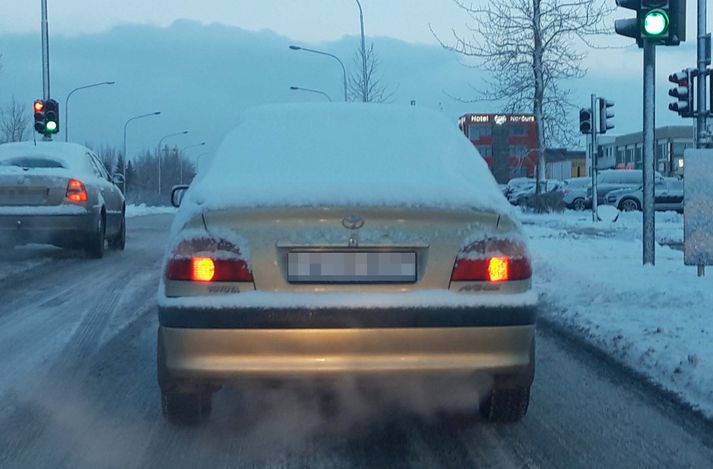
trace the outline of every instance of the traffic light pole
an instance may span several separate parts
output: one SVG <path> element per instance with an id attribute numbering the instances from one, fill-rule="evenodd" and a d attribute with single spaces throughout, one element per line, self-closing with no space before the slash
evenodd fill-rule
<path id="1" fill-rule="evenodd" d="M 42 17 L 41 21 L 42 41 L 42 60 L 43 82 L 43 95 L 44 101 L 50 100 L 50 82 L 49 59 L 49 44 L 48 23 L 47 0 L 41 0 L 41 13 Z M 43 140 L 50 141 L 52 136 L 44 132 Z"/>
<path id="2" fill-rule="evenodd" d="M 590 143 L 590 151 L 592 178 L 592 221 L 595 222 L 599 221 L 598 212 L 598 200 L 597 181 L 598 177 L 597 138 L 597 123 L 598 121 L 596 113 L 597 109 L 597 98 L 595 94 L 591 94 L 591 117 L 592 121 Z"/>
<path id="3" fill-rule="evenodd" d="M 707 0 L 698 0 L 698 12 L 697 59 L 698 78 L 697 95 L 696 140 L 696 148 L 705 148 L 710 142 L 709 136 L 706 127 L 706 107 L 706 67 L 708 64 L 706 50 L 707 35 L 706 28 L 706 4 Z"/>
<path id="4" fill-rule="evenodd" d="M 654 205 L 655 144 L 654 140 L 655 112 L 655 76 L 656 54 L 656 41 L 644 37 L 643 42 L 643 264 L 655 265 L 655 228 Z"/>

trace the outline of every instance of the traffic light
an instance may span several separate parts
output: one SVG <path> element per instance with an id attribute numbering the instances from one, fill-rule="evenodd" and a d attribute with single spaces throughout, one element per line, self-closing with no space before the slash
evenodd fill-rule
<path id="1" fill-rule="evenodd" d="M 614 129 L 614 124 L 608 120 L 614 117 L 614 112 L 608 110 L 614 106 L 614 102 L 606 99 L 602 97 L 598 98 L 599 112 L 599 133 L 604 134 L 610 129 Z"/>
<path id="2" fill-rule="evenodd" d="M 686 31 L 685 17 L 686 13 L 686 0 L 616 0 L 617 6 L 635 11 L 636 18 L 621 19 L 615 21 L 615 32 L 620 35 L 635 38 L 638 46 L 642 48 L 644 39 L 652 40 L 661 45 L 676 46 L 685 41 Z"/>
<path id="3" fill-rule="evenodd" d="M 579 115 L 580 119 L 579 127 L 582 134 L 590 134 L 592 131 L 592 110 L 588 108 L 582 108 Z"/>
<path id="4" fill-rule="evenodd" d="M 44 113 L 45 118 L 44 133 L 47 134 L 55 134 L 59 132 L 59 106 L 58 102 L 52 99 L 50 99 L 44 102 L 45 106 Z"/>
<path id="5" fill-rule="evenodd" d="M 45 129 L 45 105 L 44 101 L 40 100 L 35 100 L 33 105 L 34 117 L 34 127 L 36 131 L 40 133 L 44 133 Z"/>
<path id="6" fill-rule="evenodd" d="M 669 0 L 642 0 L 640 15 L 641 37 L 654 40 L 667 39 L 669 36 L 670 23 L 669 6 Z"/>
<path id="7" fill-rule="evenodd" d="M 615 31 L 617 34 L 636 39 L 637 44 L 640 48 L 643 45 L 641 33 L 641 14 L 642 0 L 616 0 L 617 6 L 627 9 L 634 10 L 636 13 L 636 18 L 631 18 L 615 20 Z"/>
<path id="8" fill-rule="evenodd" d="M 669 96 L 675 97 L 677 101 L 668 105 L 669 109 L 676 112 L 682 117 L 693 117 L 694 99 L 692 91 L 694 74 L 692 69 L 686 69 L 679 72 L 669 75 L 668 81 L 677 85 L 668 91 Z"/>

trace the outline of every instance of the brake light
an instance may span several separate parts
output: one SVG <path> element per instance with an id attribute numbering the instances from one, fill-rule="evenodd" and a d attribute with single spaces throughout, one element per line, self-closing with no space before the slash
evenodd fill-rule
<path id="1" fill-rule="evenodd" d="M 471 244 L 461 250 L 454 266 L 451 277 L 451 281 L 482 281 L 497 282 L 530 279 L 532 271 L 525 247 L 521 243 L 507 240 L 487 240 Z"/>
<path id="2" fill-rule="evenodd" d="M 196 281 L 200 281 L 209 282 L 214 278 L 215 274 L 215 264 L 213 260 L 209 258 L 199 257 L 201 258 L 192 258 L 192 280 Z"/>
<path id="3" fill-rule="evenodd" d="M 181 242 L 173 251 L 167 263 L 166 270 L 166 278 L 170 280 L 201 282 L 253 282 L 252 272 L 247 262 L 242 258 L 239 250 L 230 243 L 206 238 L 199 238 Z"/>
<path id="4" fill-rule="evenodd" d="M 80 181 L 75 179 L 70 179 L 67 186 L 66 195 L 67 200 L 74 203 L 79 203 L 86 202 L 88 197 L 84 184 Z"/>

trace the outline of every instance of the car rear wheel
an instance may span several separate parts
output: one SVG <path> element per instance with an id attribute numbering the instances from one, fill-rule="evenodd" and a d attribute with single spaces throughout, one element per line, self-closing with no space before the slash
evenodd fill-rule
<path id="1" fill-rule="evenodd" d="M 480 409 L 484 418 L 491 422 L 516 422 L 522 419 L 526 414 L 529 406 L 530 390 L 530 386 L 519 386 L 517 387 L 504 389 L 494 388 L 481 405 Z"/>
<path id="2" fill-rule="evenodd" d="M 126 229 L 125 217 L 122 213 L 121 226 L 119 232 L 117 236 L 109 240 L 109 245 L 112 249 L 123 250 L 125 249 Z"/>
<path id="3" fill-rule="evenodd" d="M 164 416 L 175 423 L 187 424 L 196 423 L 209 416 L 212 409 L 212 394 L 210 391 L 198 392 L 189 392 L 162 391 L 161 395 L 162 399 L 162 411 Z"/>
<path id="4" fill-rule="evenodd" d="M 85 247 L 86 254 L 91 258 L 99 259 L 103 257 L 104 253 L 106 228 L 104 214 L 102 213 L 98 218 L 97 225 L 93 234 L 89 236 L 89 238 Z"/>
<path id="5" fill-rule="evenodd" d="M 574 210 L 581 211 L 585 210 L 586 206 L 584 198 L 575 198 L 572 203 L 572 207 Z"/>
<path id="6" fill-rule="evenodd" d="M 640 208 L 639 204 L 636 200 L 632 199 L 625 199 L 620 202 L 619 207 L 620 211 L 636 211 L 640 210 Z"/>

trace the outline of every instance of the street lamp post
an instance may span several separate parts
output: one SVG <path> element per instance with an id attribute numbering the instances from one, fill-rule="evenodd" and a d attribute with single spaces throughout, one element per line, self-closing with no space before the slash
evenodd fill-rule
<path id="1" fill-rule="evenodd" d="M 333 58 L 338 61 L 342 69 L 343 73 L 344 102 L 348 101 L 347 92 L 347 76 L 346 69 L 342 61 L 336 55 L 326 52 L 294 45 L 290 45 L 289 48 L 296 51 L 304 51 L 327 56 Z"/>
<path id="2" fill-rule="evenodd" d="M 295 86 L 291 86 L 290 89 L 294 91 L 302 91 L 315 93 L 320 94 L 324 96 L 328 99 L 328 101 L 332 102 L 332 100 L 330 96 L 326 93 L 324 91 L 313 89 Z"/>
<path id="3" fill-rule="evenodd" d="M 188 129 L 183 131 L 174 133 L 166 135 L 160 139 L 158 146 L 158 154 L 157 152 L 158 160 L 158 194 L 161 195 L 161 146 L 164 140 L 171 137 L 183 135 L 188 134 Z"/>
<path id="4" fill-rule="evenodd" d="M 367 89 L 367 64 L 366 59 L 365 40 L 364 29 L 363 12 L 362 7 L 359 0 L 355 0 L 359 8 L 360 16 L 361 40 L 362 62 L 363 69 L 362 73 L 363 75 L 362 82 L 362 89 L 363 101 L 366 102 L 368 90 Z"/>
<path id="5" fill-rule="evenodd" d="M 180 184 L 183 184 L 183 173 L 182 156 L 181 156 L 185 151 L 189 149 L 198 147 L 203 146 L 207 143 L 206 142 L 202 142 L 197 144 L 185 146 L 185 147 L 181 149 L 177 156 L 178 156 L 179 170 L 179 178 Z"/>
<path id="6" fill-rule="evenodd" d="M 129 123 L 135 120 L 161 114 L 159 110 L 157 112 L 149 113 L 135 116 L 130 118 L 126 121 L 124 125 L 123 140 L 123 154 L 124 162 L 122 170 L 124 179 L 123 186 L 123 192 L 126 196 L 126 167 L 128 163 L 127 148 L 127 127 Z"/>
<path id="7" fill-rule="evenodd" d="M 70 91 L 67 96 L 65 100 L 65 124 L 64 122 L 65 130 L 65 142 L 69 141 L 68 140 L 68 106 L 69 100 L 73 93 L 77 91 L 89 88 L 105 85 L 111 85 L 115 84 L 115 81 L 104 81 L 106 82 L 101 82 L 78 87 Z"/>

